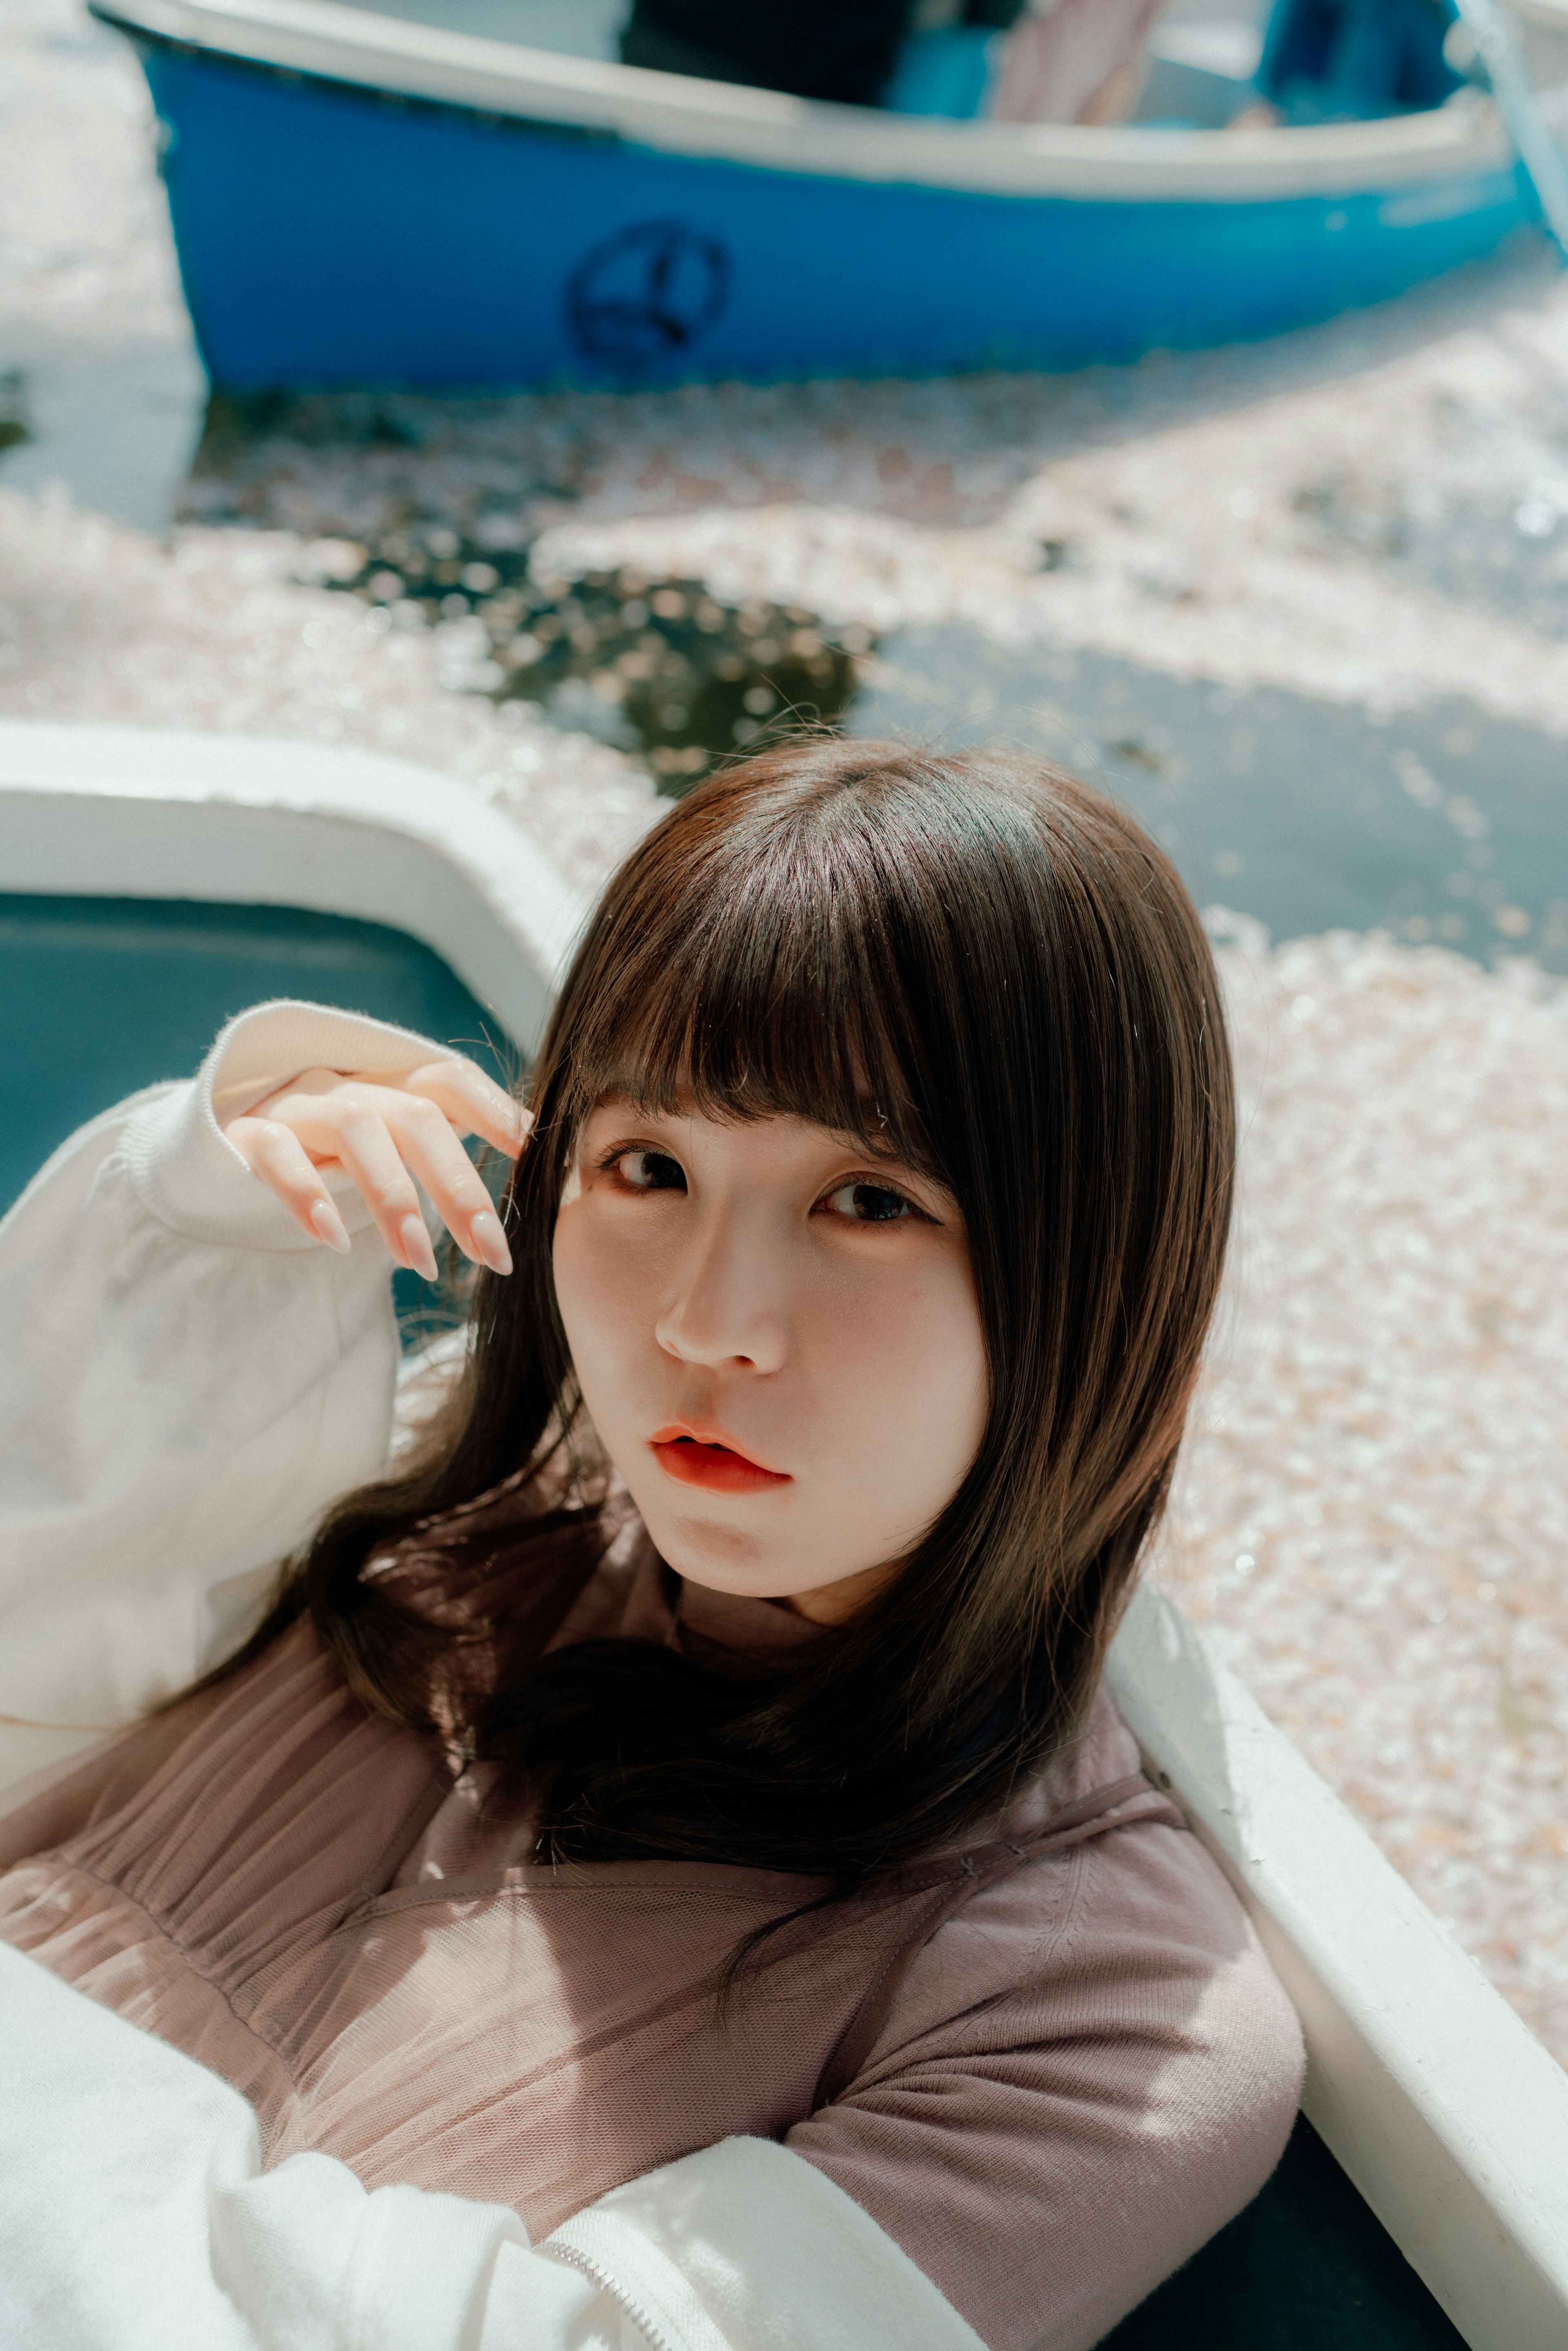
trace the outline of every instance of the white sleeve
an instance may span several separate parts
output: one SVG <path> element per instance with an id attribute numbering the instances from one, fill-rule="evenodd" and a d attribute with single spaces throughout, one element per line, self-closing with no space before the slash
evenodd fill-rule
<path id="1" fill-rule="evenodd" d="M 348 2167 L 323 2154 L 301 2153 L 262 2173 L 254 2113 L 241 2095 L 214 2074 L 78 1992 L 26 1956 L 0 1944 L 0 2336 L 7 2351 L 985 2351 L 977 2335 L 902 2252 L 843 2191 L 802 2159 L 769 2141 L 737 2137 L 675 2162 L 601 2199 L 535 2248 L 512 2209 L 395 2185 L 367 2192 Z"/>
<path id="2" fill-rule="evenodd" d="M 355 1244 L 346 1257 L 310 1242 L 225 1140 L 212 1110 L 215 1090 L 254 1087 L 253 1100 L 308 1066 L 397 1073 L 442 1050 L 408 1031 L 311 1005 L 280 1001 L 246 1012 L 223 1031 L 196 1081 L 152 1088 L 95 1120 L 57 1151 L 0 1225 L 0 1789 L 82 1747 L 204 1669 L 246 1623 L 277 1560 L 302 1539 L 325 1505 L 384 1463 L 398 1353 L 386 1254 L 356 1193 L 332 1185 Z"/>

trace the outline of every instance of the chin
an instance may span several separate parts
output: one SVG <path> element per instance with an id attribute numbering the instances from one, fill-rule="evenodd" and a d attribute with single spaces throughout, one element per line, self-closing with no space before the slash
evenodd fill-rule
<path id="1" fill-rule="evenodd" d="M 662 1525 L 645 1516 L 644 1521 L 661 1555 L 678 1573 L 729 1590 L 771 1596 L 780 1573 L 771 1547 L 749 1531 L 681 1516 L 668 1520 Z"/>

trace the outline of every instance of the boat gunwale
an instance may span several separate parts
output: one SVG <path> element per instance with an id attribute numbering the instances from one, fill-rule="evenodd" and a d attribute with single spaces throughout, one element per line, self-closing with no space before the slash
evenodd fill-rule
<path id="1" fill-rule="evenodd" d="M 394 925 L 437 954 L 484 1007 L 494 1008 L 525 1053 L 537 1051 L 556 994 L 591 906 L 528 834 L 461 780 L 392 753 L 270 736 L 0 717 L 0 890 L 296 906 Z"/>
<path id="2" fill-rule="evenodd" d="M 334 0 L 88 0 L 93 15 L 132 38 L 397 99 L 418 100 L 552 132 L 601 137 L 694 162 L 728 162 L 800 176 L 950 193 L 1115 204 L 1169 202 L 1233 204 L 1391 194 L 1416 186 L 1493 177 L 1512 168 L 1512 151 L 1491 104 L 1478 94 L 1440 109 L 1364 122 L 1231 131 L 1016 125 L 896 115 L 538 49 L 392 17 Z M 1568 131 L 1568 82 L 1542 94 L 1542 108 L 1554 126 Z"/>

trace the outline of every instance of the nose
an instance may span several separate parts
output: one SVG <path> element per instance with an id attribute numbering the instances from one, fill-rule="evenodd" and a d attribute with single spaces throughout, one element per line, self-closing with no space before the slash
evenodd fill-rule
<path id="1" fill-rule="evenodd" d="M 788 1322 L 781 1293 L 781 1275 L 761 1234 L 745 1229 L 740 1220 L 726 1217 L 695 1239 L 654 1328 L 658 1345 L 676 1361 L 717 1371 L 775 1373 L 782 1367 L 789 1351 Z"/>

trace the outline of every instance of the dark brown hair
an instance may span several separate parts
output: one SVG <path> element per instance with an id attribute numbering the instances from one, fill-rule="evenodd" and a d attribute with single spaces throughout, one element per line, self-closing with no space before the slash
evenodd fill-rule
<path id="1" fill-rule="evenodd" d="M 1230 1065 L 1216 975 L 1198 918 L 1167 859 L 1114 804 L 1036 759 L 818 739 L 785 744 L 714 778 L 669 813 L 614 875 L 567 977 L 533 1079 L 536 1128 L 506 1200 L 516 1275 L 478 1280 L 468 1370 L 438 1442 L 411 1471 L 355 1493 L 329 1516 L 245 1656 L 305 1611 L 366 1707 L 433 1737 L 458 1726 L 538 1813 L 543 1853 L 567 1857 L 680 1856 L 825 1875 L 845 1886 L 947 1839 L 1001 1802 L 1076 1734 L 1169 1479 L 1221 1272 L 1231 1197 L 1234 1134 Z M 538 1653 L 612 1540 L 553 1290 L 550 1242 L 565 1171 L 582 1117 L 612 1084 L 653 1109 L 688 1093 L 700 1109 L 746 1117 L 789 1112 L 893 1147 L 946 1184 L 964 1214 L 989 1366 L 989 1419 L 963 1485 L 883 1595 L 778 1675 L 737 1681 L 652 1643 L 604 1640 Z M 439 1569 L 506 1552 L 480 1624 L 379 1565 L 400 1541 Z"/>

